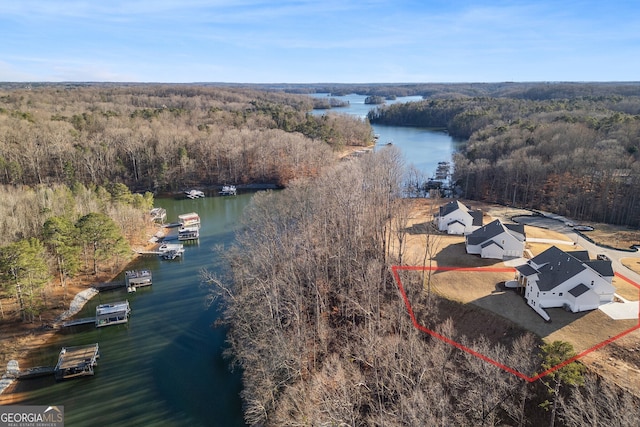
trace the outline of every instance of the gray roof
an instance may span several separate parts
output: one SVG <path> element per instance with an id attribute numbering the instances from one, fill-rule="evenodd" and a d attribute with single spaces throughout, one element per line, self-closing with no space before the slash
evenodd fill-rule
<path id="1" fill-rule="evenodd" d="M 599 265 L 594 261 L 584 262 L 572 254 L 563 251 L 553 246 L 532 259 L 528 262 L 540 266 L 537 270 L 539 274 L 538 286 L 541 291 L 548 291 L 563 283 L 572 277 L 584 270 L 590 268 L 598 274 L 603 275 L 601 271 L 607 273 L 611 268 L 611 276 L 612 274 L 611 261 L 599 261 L 605 263 L 609 263 L 608 268 L 605 264 Z M 578 251 L 577 255 L 581 257 L 584 256 L 583 251 Z M 524 274 L 520 268 L 517 270 Z M 597 268 L 592 267 L 593 264 Z M 525 274 L 527 276 L 531 274 Z"/>
<path id="2" fill-rule="evenodd" d="M 440 207 L 439 212 L 439 217 L 443 217 L 459 209 L 464 209 L 466 211 L 470 210 L 464 205 L 458 201 L 454 200 Z"/>
<path id="3" fill-rule="evenodd" d="M 586 267 L 580 260 L 566 253 L 554 246 L 553 246 L 531 260 L 537 265 L 545 264 L 538 268 L 539 274 L 538 286 L 541 291 L 548 291 L 563 283 L 572 277 L 583 271 Z"/>
<path id="4" fill-rule="evenodd" d="M 513 233 L 509 227 L 503 224 L 497 219 L 490 223 L 483 226 L 479 228 L 467 236 L 467 240 L 468 244 L 473 245 L 481 244 L 499 235 L 504 232 L 507 232 L 520 240 L 519 236 L 513 234 Z M 524 226 L 520 226 L 522 230 L 520 238 L 524 236 Z"/>
<path id="5" fill-rule="evenodd" d="M 481 247 L 484 248 L 493 244 L 494 244 L 499 247 L 499 248 L 504 249 L 502 246 L 493 240 L 489 240 L 482 244 Z"/>
<path id="6" fill-rule="evenodd" d="M 525 233 L 524 224 L 504 224 L 505 227 L 512 232 L 511 234 L 517 233 L 521 235 L 522 239 L 519 238 L 519 240 L 525 240 Z"/>
<path id="7" fill-rule="evenodd" d="M 589 261 L 584 263 L 604 277 L 613 277 L 614 273 L 611 261 L 601 260 L 595 260 Z"/>
<path id="8" fill-rule="evenodd" d="M 482 226 L 483 215 L 481 210 L 472 210 L 462 203 L 457 200 L 455 200 L 447 203 L 439 208 L 439 216 L 444 217 L 457 210 L 461 210 L 470 214 L 472 218 L 472 226 Z"/>
<path id="9" fill-rule="evenodd" d="M 582 261 L 590 261 L 590 259 L 588 251 L 584 250 L 580 250 L 578 251 L 569 251 L 565 252 L 567 253 Z"/>
<path id="10" fill-rule="evenodd" d="M 481 210 L 470 210 L 469 212 L 472 217 L 472 225 L 475 226 L 482 226 L 483 224 L 483 214 Z"/>
<path id="11" fill-rule="evenodd" d="M 589 289 L 587 286 L 581 283 L 576 286 L 570 290 L 569 291 L 570 294 L 577 298 L 579 296 L 588 291 Z"/>
<path id="12" fill-rule="evenodd" d="M 527 264 L 523 264 L 523 265 L 518 266 L 517 265 L 516 270 L 520 272 L 523 276 L 528 277 L 538 273 L 531 265 Z"/>

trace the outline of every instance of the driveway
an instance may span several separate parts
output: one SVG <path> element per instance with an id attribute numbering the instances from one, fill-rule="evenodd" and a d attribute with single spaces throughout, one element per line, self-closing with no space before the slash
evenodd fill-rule
<path id="1" fill-rule="evenodd" d="M 564 217 L 550 213 L 543 213 L 543 216 L 534 215 L 528 216 L 527 215 L 514 217 L 512 219 L 517 222 L 523 224 L 547 229 L 561 233 L 565 235 L 578 245 L 593 254 L 605 254 L 611 261 L 614 272 L 624 276 L 637 284 L 640 284 L 640 275 L 629 269 L 619 261 L 624 258 L 640 258 L 640 251 L 631 252 L 602 247 L 595 244 L 584 238 L 571 227 L 566 225 L 567 222 L 574 222 Z M 614 302 L 600 306 L 599 309 L 613 319 L 617 320 L 626 319 L 638 319 L 639 315 L 640 302 L 636 301 L 626 301 L 618 295 L 615 295 L 624 302 Z"/>

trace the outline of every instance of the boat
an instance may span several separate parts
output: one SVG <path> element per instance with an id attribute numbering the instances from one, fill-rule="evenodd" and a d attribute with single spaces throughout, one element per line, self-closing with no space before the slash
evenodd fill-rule
<path id="1" fill-rule="evenodd" d="M 181 227 L 178 231 L 178 240 L 180 241 L 195 240 L 199 238 L 199 227 L 195 226 L 191 226 L 189 227 Z"/>
<path id="2" fill-rule="evenodd" d="M 168 251 L 162 254 L 161 257 L 166 260 L 172 260 L 182 255 L 183 251 L 173 250 L 169 251 Z"/>
<path id="3" fill-rule="evenodd" d="M 205 197 L 205 193 L 199 190 L 191 189 L 193 190 L 185 191 L 186 197 L 192 199 L 203 198 Z"/>
<path id="4" fill-rule="evenodd" d="M 224 185 L 219 193 L 221 195 L 236 195 L 237 193 L 237 191 L 236 186 L 232 185 Z"/>
<path id="5" fill-rule="evenodd" d="M 181 225 L 181 227 L 190 227 L 194 226 L 196 227 L 200 227 L 200 218 L 198 214 L 194 212 L 190 212 L 192 213 L 182 214 L 178 216 L 178 221 Z"/>
<path id="6" fill-rule="evenodd" d="M 181 256 L 184 252 L 184 248 L 182 244 L 176 244 L 164 243 L 158 247 L 157 251 L 160 257 L 166 260 L 172 260 L 176 258 Z"/>

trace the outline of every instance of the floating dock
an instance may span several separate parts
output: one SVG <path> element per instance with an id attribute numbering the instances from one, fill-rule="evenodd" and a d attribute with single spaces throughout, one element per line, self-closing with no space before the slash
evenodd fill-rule
<path id="1" fill-rule="evenodd" d="M 199 239 L 199 227 L 193 226 L 189 227 L 181 227 L 178 232 L 178 240 L 181 241 L 195 240 Z"/>
<path id="2" fill-rule="evenodd" d="M 202 191 L 193 189 L 189 191 L 185 191 L 186 197 L 190 199 L 204 198 L 205 197 L 205 193 Z"/>
<path id="3" fill-rule="evenodd" d="M 96 308 L 96 313 L 95 317 L 90 317 L 68 320 L 61 325 L 64 327 L 68 327 L 94 323 L 96 327 L 101 327 L 118 324 L 127 323 L 131 311 L 128 301 L 123 301 L 119 302 L 98 305 Z"/>
<path id="4" fill-rule="evenodd" d="M 198 214 L 194 212 L 190 212 L 192 213 L 182 214 L 178 216 L 178 221 L 181 225 L 183 227 L 200 227 L 200 218 Z"/>
<path id="5" fill-rule="evenodd" d="M 235 195 L 237 194 L 237 191 L 236 186 L 232 185 L 224 185 L 219 193 L 219 194 L 224 196 Z"/>
<path id="6" fill-rule="evenodd" d="M 134 292 L 140 287 L 152 286 L 152 275 L 151 271 L 147 270 L 130 270 L 125 272 L 125 285 L 127 288 L 128 292 Z"/>
<path id="7" fill-rule="evenodd" d="M 127 323 L 131 309 L 130 309 L 128 301 L 123 301 L 119 302 L 97 305 L 96 312 L 95 323 L 96 327 L 100 327 L 118 324 Z"/>
<path id="8" fill-rule="evenodd" d="M 99 347 L 97 343 L 91 345 L 70 347 L 63 347 L 59 355 L 58 362 L 54 369 L 54 373 L 56 380 L 61 380 L 84 376 L 94 375 L 94 369 L 97 364 L 97 360 L 99 357 Z"/>
<path id="9" fill-rule="evenodd" d="M 164 221 L 166 217 L 166 210 L 163 208 L 156 207 L 156 208 L 151 209 L 150 213 L 149 213 L 151 221 L 155 222 L 164 223 Z"/>

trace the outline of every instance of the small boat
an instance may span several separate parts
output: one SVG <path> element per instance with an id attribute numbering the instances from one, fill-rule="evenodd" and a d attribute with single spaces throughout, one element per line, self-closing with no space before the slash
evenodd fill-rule
<path id="1" fill-rule="evenodd" d="M 232 185 L 224 185 L 219 193 L 221 195 L 236 195 L 237 193 L 237 191 L 236 186 Z"/>
<path id="2" fill-rule="evenodd" d="M 163 259 L 168 260 L 172 260 L 182 255 L 183 251 L 175 250 L 169 250 L 171 251 L 164 252 L 161 256 Z"/>
<path id="3" fill-rule="evenodd" d="M 174 244 L 164 243 L 158 247 L 158 252 L 160 257 L 166 260 L 172 260 L 176 258 L 181 256 L 184 252 L 184 248 L 182 244 Z"/>
<path id="4" fill-rule="evenodd" d="M 204 198 L 205 196 L 204 192 L 198 190 L 193 189 L 189 191 L 185 191 L 186 197 L 191 199 Z"/>
<path id="5" fill-rule="evenodd" d="M 195 240 L 199 238 L 199 227 L 195 226 L 191 226 L 189 227 L 181 227 L 178 232 L 178 240 L 180 241 Z"/>

